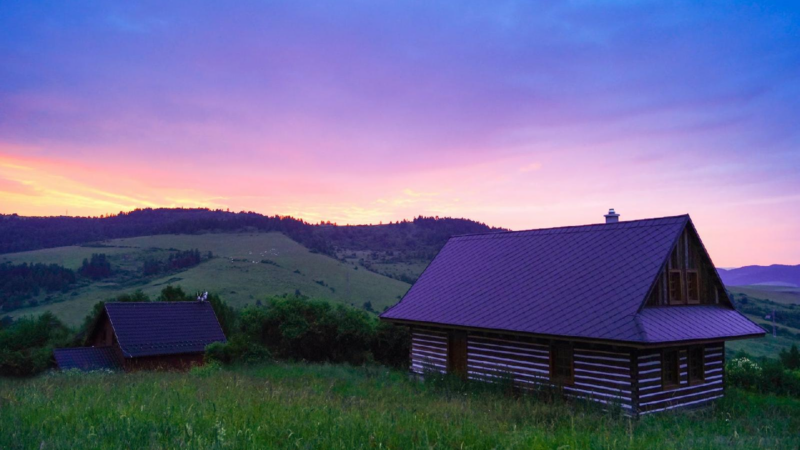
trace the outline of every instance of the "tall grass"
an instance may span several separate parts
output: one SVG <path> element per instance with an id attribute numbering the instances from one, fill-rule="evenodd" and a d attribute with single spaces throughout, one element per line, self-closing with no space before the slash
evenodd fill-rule
<path id="1" fill-rule="evenodd" d="M 444 383 L 422 383 L 410 380 L 404 373 L 381 368 L 326 365 L 282 364 L 220 370 L 211 366 L 188 373 L 78 374 L 68 373 L 47 375 L 27 380 L 0 379 L 0 449 L 182 448 L 306 448 L 311 449 L 408 448 L 643 449 L 708 449 L 797 448 L 800 443 L 800 404 L 799 400 L 732 391 L 712 409 L 644 417 L 637 421 L 585 405 L 492 389 L 476 389 Z"/>

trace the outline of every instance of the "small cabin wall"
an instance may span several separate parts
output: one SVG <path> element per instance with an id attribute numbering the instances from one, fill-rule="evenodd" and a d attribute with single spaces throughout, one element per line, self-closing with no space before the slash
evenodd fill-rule
<path id="1" fill-rule="evenodd" d="M 664 352 L 671 352 L 671 348 L 639 349 L 632 347 L 541 339 L 487 332 L 459 331 L 466 338 L 466 363 L 465 378 L 490 382 L 511 380 L 518 387 L 531 388 L 541 385 L 557 385 L 569 396 L 591 400 L 607 405 L 615 405 L 632 415 L 645 414 L 681 407 L 699 406 L 724 395 L 724 343 L 718 343 L 672 348 L 677 353 L 678 381 L 673 385 L 665 382 L 662 364 Z M 454 346 L 453 331 L 441 328 L 416 326 L 411 328 L 411 372 L 420 377 L 432 373 L 460 372 L 456 366 L 462 358 L 454 358 L 451 351 Z M 572 379 L 557 381 L 552 380 L 554 358 L 553 349 L 563 345 L 571 349 Z M 689 348 L 702 350 L 702 380 L 689 378 Z"/>
<path id="2" fill-rule="evenodd" d="M 99 347 L 111 346 L 116 344 L 116 339 L 114 331 L 110 321 L 107 315 L 103 314 L 99 324 L 95 328 L 93 334 L 90 338 L 88 343 L 90 346 Z"/>

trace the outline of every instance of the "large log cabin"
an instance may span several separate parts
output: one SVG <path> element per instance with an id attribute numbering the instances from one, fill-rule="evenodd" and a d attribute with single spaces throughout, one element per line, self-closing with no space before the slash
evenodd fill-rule
<path id="1" fill-rule="evenodd" d="M 380 316 L 384 320 L 410 327 L 412 335 L 411 366 L 412 373 L 452 372 L 465 378 L 488 381 L 511 378 L 518 386 L 556 385 L 569 395 L 617 405 L 633 416 L 678 408 L 702 406 L 724 395 L 725 341 L 764 336 L 764 330 L 736 311 L 689 215 L 622 222 L 612 209 L 603 224 L 459 236 L 451 238 L 400 302 Z"/>
<path id="2" fill-rule="evenodd" d="M 206 346 L 214 342 L 226 342 L 225 337 L 211 304 L 206 301 L 185 302 L 110 302 L 105 304 L 101 314 L 90 328 L 87 338 L 88 347 L 55 349 L 55 359 L 60 369 L 96 370 L 101 369 L 121 369 L 127 371 L 154 369 L 165 369 L 180 370 L 203 364 L 204 351 Z"/>

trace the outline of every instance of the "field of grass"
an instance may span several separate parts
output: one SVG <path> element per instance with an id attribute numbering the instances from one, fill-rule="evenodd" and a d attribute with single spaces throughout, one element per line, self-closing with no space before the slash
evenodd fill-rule
<path id="1" fill-rule="evenodd" d="M 4 255 L 0 255 L 0 262 L 55 262 L 74 269 L 79 267 L 83 259 L 94 253 L 107 253 L 113 266 L 124 273 L 108 282 L 94 283 L 65 294 L 50 294 L 44 305 L 16 310 L 9 314 L 14 317 L 51 311 L 71 325 L 79 324 L 95 302 L 139 289 L 154 298 L 167 284 L 179 285 L 188 292 L 204 290 L 220 294 L 228 303 L 236 307 L 252 304 L 266 296 L 293 293 L 298 289 L 307 296 L 361 306 L 368 301 L 377 312 L 397 302 L 411 285 L 311 251 L 280 233 L 243 233 L 238 234 L 162 235 L 105 241 L 101 248 L 73 246 Z M 145 259 L 155 257 L 166 258 L 170 249 L 185 250 L 197 248 L 204 254 L 211 250 L 215 257 L 187 270 L 159 277 L 143 278 L 138 274 Z"/>
<path id="2" fill-rule="evenodd" d="M 752 356 L 759 357 L 765 356 L 775 358 L 783 350 L 788 350 L 793 344 L 800 346 L 800 328 L 790 326 L 785 323 L 786 318 L 797 315 L 800 308 L 794 303 L 779 300 L 776 295 L 780 296 L 779 290 L 784 288 L 765 286 L 742 287 L 738 286 L 726 287 L 731 292 L 734 302 L 739 310 L 746 313 L 756 311 L 760 314 L 744 314 L 769 332 L 764 338 L 728 342 L 726 346 L 729 358 L 739 351 L 744 351 Z M 773 310 L 777 311 L 778 334 L 776 338 L 771 336 L 771 321 L 766 319 L 766 315 L 770 314 Z"/>
<path id="3" fill-rule="evenodd" d="M 750 394 L 734 390 L 714 407 L 703 411 L 670 413 L 634 420 L 578 403 L 548 402 L 526 395 L 516 397 L 491 389 L 450 390 L 409 380 L 404 373 L 385 369 L 319 365 L 287 364 L 228 370 L 200 370 L 188 374 L 176 373 L 91 374 L 67 373 L 48 375 L 26 380 L 0 379 L 0 449 L 222 448 L 397 449 L 427 448 L 518 449 L 796 449 L 800 443 L 800 400 Z"/>
<path id="4" fill-rule="evenodd" d="M 407 257 L 399 257 L 395 254 L 391 254 L 384 252 L 342 249 L 337 252 L 337 258 L 351 264 L 365 264 L 370 270 L 389 277 L 406 281 L 416 280 L 427 267 L 430 261 L 426 259 L 415 259 Z"/>

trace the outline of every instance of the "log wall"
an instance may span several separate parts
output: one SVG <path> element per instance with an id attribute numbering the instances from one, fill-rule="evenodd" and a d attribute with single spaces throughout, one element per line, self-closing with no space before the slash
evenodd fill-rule
<path id="1" fill-rule="evenodd" d="M 688 355 L 686 349 L 682 348 L 679 352 L 680 381 L 677 387 L 665 390 L 662 383 L 661 360 L 661 350 L 642 351 L 638 358 L 639 381 L 639 409 L 641 414 L 645 414 L 673 409 L 679 407 L 699 406 L 724 395 L 723 371 L 724 367 L 724 343 L 713 343 L 705 346 L 704 365 L 704 380 L 696 384 L 690 384 L 688 377 Z"/>
<path id="2" fill-rule="evenodd" d="M 448 336 L 447 332 L 439 330 L 423 328 L 412 328 L 411 359 L 411 371 L 421 375 L 427 371 L 434 371 L 442 373 L 447 372 L 447 354 Z"/>
<path id="3" fill-rule="evenodd" d="M 566 395 L 593 400 L 610 406 L 615 405 L 632 414 L 646 414 L 686 406 L 697 406 L 723 396 L 723 377 L 724 345 L 720 343 L 705 345 L 704 381 L 690 385 L 688 377 L 687 349 L 679 350 L 680 384 L 674 388 L 665 390 L 662 384 L 661 363 L 661 350 L 637 350 L 633 348 L 574 343 L 573 352 L 573 382 L 562 387 Z M 550 341 L 540 339 L 489 333 L 470 332 L 467 337 L 467 375 L 469 379 L 493 382 L 497 381 L 512 382 L 519 387 L 535 387 L 539 385 L 552 385 L 550 377 Z M 422 376 L 426 371 L 448 372 L 448 332 L 441 329 L 413 327 L 412 331 L 411 372 Z"/>

